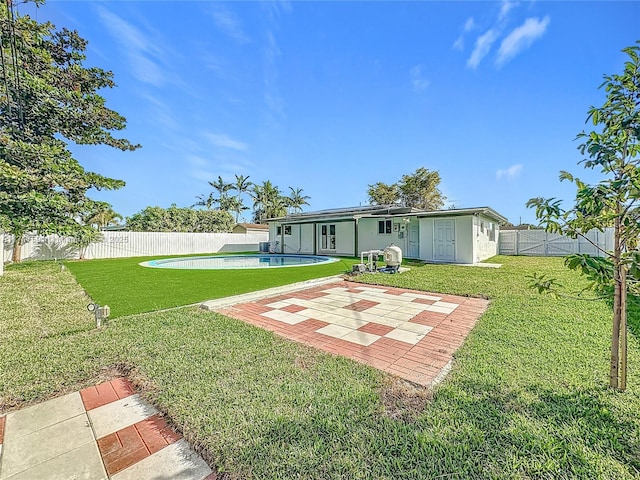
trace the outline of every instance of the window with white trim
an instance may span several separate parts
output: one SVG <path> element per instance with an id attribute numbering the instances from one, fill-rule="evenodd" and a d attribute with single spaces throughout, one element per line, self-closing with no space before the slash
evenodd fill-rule
<path id="1" fill-rule="evenodd" d="M 381 235 L 390 235 L 392 232 L 392 221 L 390 220 L 379 220 L 378 223 L 378 234 Z"/>

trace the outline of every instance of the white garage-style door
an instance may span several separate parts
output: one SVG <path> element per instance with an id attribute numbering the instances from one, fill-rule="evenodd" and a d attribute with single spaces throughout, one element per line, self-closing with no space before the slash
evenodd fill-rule
<path id="1" fill-rule="evenodd" d="M 455 261 L 455 220 L 448 219 L 446 220 L 435 220 L 434 225 L 435 238 L 434 239 L 434 259 L 440 261 Z"/>

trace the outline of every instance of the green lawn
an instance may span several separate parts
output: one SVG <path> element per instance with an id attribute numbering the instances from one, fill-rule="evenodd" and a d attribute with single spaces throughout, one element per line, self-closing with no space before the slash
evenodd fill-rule
<path id="1" fill-rule="evenodd" d="M 640 346 L 634 335 L 629 338 L 629 388 L 624 394 L 607 389 L 611 310 L 603 301 L 583 302 L 540 296 L 527 287 L 526 273 L 536 272 L 550 274 L 569 287 L 580 287 L 584 280 L 563 268 L 561 259 L 497 257 L 490 261 L 505 264 L 499 269 L 425 265 L 400 275 L 366 275 L 359 280 L 449 293 L 489 295 L 492 303 L 457 355 L 452 374 L 432 395 L 360 364 L 303 347 L 236 320 L 192 308 L 119 317 L 97 332 L 84 308 L 87 300 L 69 272 L 47 262 L 9 267 L 0 282 L 0 406 L 2 410 L 63 393 L 106 376 L 115 365 L 128 370 L 147 396 L 184 432 L 185 436 L 204 450 L 207 459 L 228 478 L 517 479 L 631 479 L 640 477 Z"/>
<path id="2" fill-rule="evenodd" d="M 159 258 L 158 256 L 82 261 L 66 261 L 65 265 L 69 268 L 89 295 L 98 303 L 102 305 L 108 304 L 111 308 L 111 316 L 115 318 L 121 316 L 192 304 L 203 301 L 235 295 L 307 280 L 340 274 L 350 270 L 356 259 L 342 259 L 335 263 L 292 268 L 265 268 L 241 270 L 188 270 L 141 267 L 138 263 Z"/>

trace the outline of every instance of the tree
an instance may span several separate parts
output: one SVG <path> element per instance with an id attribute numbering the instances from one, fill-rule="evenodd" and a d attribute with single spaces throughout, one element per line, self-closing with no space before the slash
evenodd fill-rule
<path id="1" fill-rule="evenodd" d="M 15 15 L 13 2 L 3 2 L 0 6 L 0 32 L 1 36 L 0 77 L 0 216 L 5 229 L 15 237 L 13 260 L 19 262 L 20 248 L 24 236 L 27 232 L 73 234 L 85 231 L 78 219 L 96 205 L 87 195 L 88 189 L 115 189 L 123 187 L 125 182 L 86 171 L 68 149 L 68 143 L 106 145 L 125 151 L 139 148 L 127 140 L 115 138 L 111 132 L 124 129 L 126 124 L 125 118 L 105 106 L 105 99 L 97 93 L 102 89 L 114 87 L 113 74 L 96 67 L 83 67 L 87 42 L 74 31 L 63 29 L 57 31 L 51 23 L 39 23 L 28 16 Z"/>
<path id="2" fill-rule="evenodd" d="M 290 213 L 301 212 L 303 211 L 302 205 L 309 205 L 308 201 L 311 197 L 302 194 L 303 189 L 299 188 L 294 189 L 293 187 L 289 187 L 291 193 L 287 200 L 288 200 L 288 206 L 290 209 Z"/>
<path id="3" fill-rule="evenodd" d="M 288 204 L 287 197 L 283 196 L 278 187 L 274 185 L 268 180 L 261 185 L 253 184 L 250 194 L 254 201 L 253 207 L 254 211 L 253 219 L 255 223 L 264 223 L 267 219 L 285 216 L 287 213 L 287 206 Z"/>
<path id="4" fill-rule="evenodd" d="M 189 208 L 181 208 L 172 204 L 168 209 L 157 207 L 148 207 L 127 218 L 127 228 L 132 231 L 161 232 L 230 232 L 233 225 L 233 218 L 229 213 L 218 210 L 197 210 Z"/>
<path id="5" fill-rule="evenodd" d="M 423 167 L 419 167 L 412 175 L 403 175 L 399 182 L 392 184 L 387 184 L 380 182 L 368 186 L 368 195 L 370 203 L 376 205 L 398 205 L 426 210 L 437 210 L 443 207 L 445 198 L 438 186 L 441 180 L 438 171 L 430 171 Z"/>
<path id="6" fill-rule="evenodd" d="M 403 175 L 398 184 L 399 195 L 401 204 L 406 207 L 411 207 L 426 210 L 437 210 L 443 207 L 445 198 L 438 188 L 441 180 L 438 171 L 430 171 L 423 167 L 419 167 L 413 175 Z"/>
<path id="7" fill-rule="evenodd" d="M 212 192 L 207 195 L 204 195 L 204 194 L 196 196 L 196 197 L 198 201 L 190 207 L 202 206 L 206 208 L 208 210 L 212 209 L 216 202 Z"/>
<path id="8" fill-rule="evenodd" d="M 106 202 L 95 202 L 94 208 L 83 216 L 83 224 L 95 227 L 99 230 L 104 230 L 107 226 L 118 225 L 118 220 L 123 220 L 122 216 L 113 210 L 112 206 Z"/>
<path id="9" fill-rule="evenodd" d="M 581 161 L 585 168 L 600 170 L 605 178 L 595 185 L 589 185 L 567 172 L 561 172 L 560 180 L 573 182 L 577 188 L 575 206 L 564 211 L 560 201 L 553 198 L 535 198 L 528 201 L 526 206 L 535 207 L 537 216 L 548 231 L 567 234 L 572 237 L 582 236 L 586 238 L 586 233 L 594 228 L 602 231 L 605 227 L 614 226 L 614 251 L 600 253 L 605 257 L 577 254 L 566 257 L 565 263 L 569 268 L 580 271 L 590 279 L 594 288 L 613 299 L 613 312 L 610 373 L 610 387 L 622 390 L 626 389 L 626 334 L 627 292 L 640 294 L 637 282 L 640 278 L 640 254 L 637 249 L 637 243 L 640 232 L 640 212 L 638 205 L 640 198 L 640 84 L 640 47 L 632 46 L 623 50 L 629 57 L 622 74 L 606 75 L 602 85 L 607 93 L 605 103 L 599 108 L 591 107 L 588 112 L 587 121 L 591 120 L 596 129 L 588 133 L 584 131 L 577 136 L 584 142 L 579 146 L 580 153 L 588 157 Z M 541 291 L 556 292 L 557 286 L 553 279 L 533 276 L 533 285 Z"/>
<path id="10" fill-rule="evenodd" d="M 400 197 L 397 184 L 387 184 L 380 182 L 368 186 L 368 192 L 369 202 L 374 205 L 394 205 L 399 203 Z"/>
<path id="11" fill-rule="evenodd" d="M 248 206 L 247 208 L 242 200 L 242 195 L 248 192 L 252 184 L 249 180 L 249 176 L 239 175 L 235 174 L 236 182 L 232 185 L 232 189 L 236 191 L 235 201 L 231 210 L 235 212 L 235 222 L 238 223 L 240 213 L 245 210 L 248 210 Z"/>

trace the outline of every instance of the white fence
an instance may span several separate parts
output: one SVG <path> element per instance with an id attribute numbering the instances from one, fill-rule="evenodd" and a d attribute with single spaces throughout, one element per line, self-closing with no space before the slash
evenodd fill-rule
<path id="1" fill-rule="evenodd" d="M 604 256 L 598 248 L 608 251 L 613 250 L 613 229 L 609 228 L 602 232 L 592 229 L 585 237 L 579 237 L 575 239 L 562 235 L 546 232 L 542 230 L 508 230 L 500 231 L 499 238 L 499 254 L 504 255 L 552 256 L 563 256 L 574 253 L 581 253 L 599 256 Z"/>
<path id="2" fill-rule="evenodd" d="M 103 239 L 87 247 L 85 254 L 86 259 L 165 255 L 173 255 L 205 253 L 258 251 L 260 243 L 268 241 L 268 232 L 240 234 L 228 233 L 179 233 L 129 232 L 103 232 Z M 31 235 L 22 246 L 21 260 L 69 259 L 78 258 L 79 252 L 72 244 L 73 238 L 54 235 Z M 3 261 L 10 261 L 12 257 L 13 237 L 5 233 L 3 243 Z"/>

